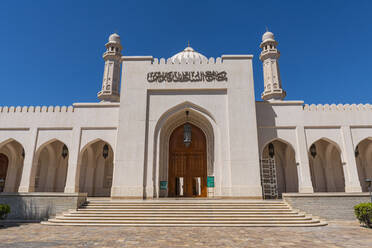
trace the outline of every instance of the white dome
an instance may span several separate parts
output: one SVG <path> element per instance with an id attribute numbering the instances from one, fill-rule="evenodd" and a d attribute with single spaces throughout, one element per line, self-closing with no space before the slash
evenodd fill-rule
<path id="1" fill-rule="evenodd" d="M 274 34 L 272 32 L 268 31 L 267 31 L 263 34 L 262 39 L 262 41 L 269 40 L 275 40 L 274 38 Z"/>
<path id="2" fill-rule="evenodd" d="M 191 47 L 187 46 L 183 51 L 178 53 L 171 57 L 171 59 L 172 63 L 176 63 L 181 61 L 182 58 L 186 60 L 190 60 L 191 58 L 191 61 L 195 61 L 198 57 L 199 61 L 202 61 L 203 59 L 207 59 L 205 56 L 197 52 Z"/>
<path id="3" fill-rule="evenodd" d="M 120 36 L 116 33 L 112 34 L 109 36 L 109 42 L 121 43 L 120 42 Z"/>

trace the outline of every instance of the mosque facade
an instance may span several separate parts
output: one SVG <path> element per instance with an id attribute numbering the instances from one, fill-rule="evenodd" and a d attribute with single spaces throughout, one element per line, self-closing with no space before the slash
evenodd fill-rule
<path id="1" fill-rule="evenodd" d="M 217 58 L 207 58 L 189 46 L 179 53 L 167 59 L 158 59 L 151 56 L 123 56 L 120 38 L 116 33 L 109 37 L 103 57 L 105 63 L 103 73 L 102 89 L 98 94 L 99 103 L 75 103 L 71 106 L 50 106 L 0 107 L 0 192 L 54 192 L 69 193 L 86 192 L 90 196 L 110 196 L 114 198 L 210 197 L 280 198 L 283 193 L 352 192 L 364 192 L 368 190 L 365 178 L 372 178 L 372 106 L 368 104 L 308 105 L 301 101 L 287 101 L 280 76 L 278 43 L 271 32 L 266 32 L 262 38 L 260 60 L 262 61 L 264 90 L 261 96 L 262 101 L 255 101 L 252 62 L 253 55 L 223 55 Z"/>

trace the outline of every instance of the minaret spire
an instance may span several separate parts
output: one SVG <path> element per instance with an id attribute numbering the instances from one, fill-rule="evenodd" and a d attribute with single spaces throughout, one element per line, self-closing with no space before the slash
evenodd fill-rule
<path id="1" fill-rule="evenodd" d="M 102 85 L 102 90 L 97 94 L 99 99 L 102 101 L 113 102 L 119 102 L 120 98 L 119 88 L 120 80 L 121 57 L 121 53 L 122 47 L 120 41 L 120 36 L 115 33 L 109 36 L 108 44 L 105 45 L 107 49 L 103 56 L 104 61 L 105 59 L 105 65 L 103 78 Z"/>
<path id="2" fill-rule="evenodd" d="M 282 89 L 282 85 L 280 75 L 278 60 L 280 56 L 280 52 L 277 49 L 278 42 L 274 38 L 274 34 L 267 30 L 266 26 L 266 31 L 262 37 L 262 43 L 259 45 L 262 50 L 260 55 L 260 59 L 263 63 L 264 83 L 264 91 L 261 96 L 263 100 L 269 100 L 267 101 L 276 100 L 283 100 L 287 93 Z"/>

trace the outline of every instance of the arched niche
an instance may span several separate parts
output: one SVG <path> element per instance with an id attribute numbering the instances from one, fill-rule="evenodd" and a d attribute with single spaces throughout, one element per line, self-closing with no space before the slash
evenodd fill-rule
<path id="1" fill-rule="evenodd" d="M 53 139 L 46 142 L 39 147 L 35 153 L 31 173 L 31 178 L 30 187 L 31 191 L 38 192 L 64 192 L 66 182 L 68 165 L 69 150 L 66 144 L 57 139 Z"/>
<path id="2" fill-rule="evenodd" d="M 325 138 L 321 138 L 312 144 L 309 149 L 309 160 L 311 176 L 314 192 L 345 192 L 345 181 L 343 164 L 342 159 L 341 150 L 338 145 L 334 142 Z"/>
<path id="3" fill-rule="evenodd" d="M 270 141 L 266 143 L 262 150 L 261 155 L 262 159 L 272 158 L 275 162 L 276 170 L 276 177 L 278 193 L 278 196 L 281 197 L 282 193 L 298 192 L 298 174 L 296 160 L 295 155 L 295 151 L 290 143 L 278 138 Z M 269 147 L 271 146 L 271 152 L 269 148 Z"/>
<path id="4" fill-rule="evenodd" d="M 368 192 L 368 184 L 364 181 L 367 179 L 372 179 L 372 137 L 368 137 L 359 142 L 355 149 L 354 153 L 357 166 L 358 175 L 361 187 L 363 192 Z"/>
<path id="5" fill-rule="evenodd" d="M 18 187 L 19 189 L 20 182 L 22 175 L 23 167 L 25 152 L 23 147 L 17 140 L 13 139 L 9 139 L 1 143 L 0 148 L 0 153 L 4 155 L 7 159 L 7 167 L 6 171 L 4 170 L 5 175 L 4 179 L 3 192 L 18 192 Z"/>
<path id="6" fill-rule="evenodd" d="M 79 192 L 83 192 L 88 193 L 88 196 L 97 196 L 106 197 L 111 195 L 111 191 L 113 174 L 113 169 L 114 153 L 112 148 L 110 144 L 105 141 L 101 139 L 97 139 L 90 142 L 84 146 L 79 155 L 77 180 L 77 185 L 79 185 Z"/>

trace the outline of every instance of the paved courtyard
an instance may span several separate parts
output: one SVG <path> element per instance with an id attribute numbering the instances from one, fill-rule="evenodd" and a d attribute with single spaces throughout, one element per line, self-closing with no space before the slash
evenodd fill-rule
<path id="1" fill-rule="evenodd" d="M 318 247 L 372 247 L 372 229 L 363 228 L 356 222 L 341 222 L 332 222 L 327 226 L 323 227 L 291 228 L 239 228 L 235 227 L 231 228 L 221 227 L 195 227 L 191 228 L 177 227 L 163 227 L 159 228 L 149 227 L 80 227 L 58 226 L 49 226 L 38 224 L 25 224 L 0 229 L 0 247 L 105 247 L 309 247 L 313 248 Z"/>

